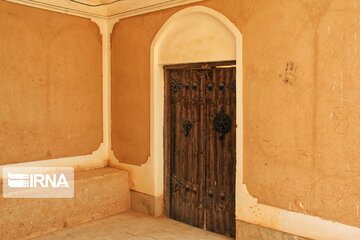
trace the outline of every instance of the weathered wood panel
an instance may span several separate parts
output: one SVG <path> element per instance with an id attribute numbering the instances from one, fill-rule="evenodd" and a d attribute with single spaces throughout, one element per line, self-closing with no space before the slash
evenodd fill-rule
<path id="1" fill-rule="evenodd" d="M 168 214 L 171 218 L 202 228 L 222 234 L 235 236 L 235 168 L 236 128 L 235 124 L 236 106 L 236 72 L 234 67 L 228 68 L 216 67 L 222 63 L 214 63 L 212 64 L 194 64 L 186 66 L 180 65 L 165 68 L 166 90 L 165 149 L 165 157 L 167 161 L 165 172 L 167 176 L 166 194 Z M 232 62 L 221 64 L 232 64 Z"/>
<path id="2" fill-rule="evenodd" d="M 206 219 L 206 228 L 211 231 L 226 235 L 235 236 L 235 180 L 236 158 L 236 72 L 235 68 L 212 68 L 212 78 L 207 81 L 205 122 L 206 126 L 206 150 L 206 164 L 206 182 L 207 196 Z"/>

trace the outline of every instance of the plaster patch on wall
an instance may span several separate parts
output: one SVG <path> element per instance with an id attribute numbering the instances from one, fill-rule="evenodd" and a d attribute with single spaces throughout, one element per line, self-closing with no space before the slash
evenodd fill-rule
<path id="1" fill-rule="evenodd" d="M 224 28 L 223 24 L 211 16 L 205 15 L 200 12 L 198 13 L 190 13 L 184 18 L 174 19 L 169 25 L 161 37 L 161 42 L 159 50 L 159 57 L 158 64 L 165 64 L 187 63 L 196 62 L 206 62 L 217 61 L 234 60 L 236 57 L 235 53 L 236 53 L 234 41 L 234 37 L 230 31 L 226 28 Z"/>
<path id="2" fill-rule="evenodd" d="M 0 1 L 0 61 L 1 72 L 0 99 L 0 164 L 9 164 L 49 159 L 53 159 L 90 154 L 97 149 L 102 141 L 102 94 L 101 85 L 102 81 L 101 56 L 101 39 L 96 25 L 87 19 L 51 12 L 11 3 L 4 1 Z"/>
<path id="3" fill-rule="evenodd" d="M 75 171 L 82 171 L 90 169 L 101 168 L 107 165 L 110 141 L 109 140 L 110 132 L 109 125 L 109 118 L 107 108 L 110 108 L 110 103 L 106 101 L 109 96 L 108 92 L 109 92 L 107 83 L 110 81 L 110 77 L 106 73 L 110 72 L 105 70 L 110 66 L 109 61 L 104 60 L 103 63 L 103 99 L 104 97 L 102 114 L 103 120 L 103 142 L 99 144 L 97 149 L 91 153 L 86 155 L 57 158 L 53 154 L 50 150 L 47 151 L 45 157 L 50 158 L 54 157 L 56 158 L 50 160 L 46 159 L 24 163 L 4 165 L 0 166 L 0 180 L 2 177 L 2 173 L 1 169 L 6 166 L 22 166 L 26 167 L 41 166 L 55 166 L 74 167 Z M 103 58 L 107 59 L 110 53 L 109 44 L 110 44 L 108 26 L 108 21 L 98 19 L 97 23 L 103 37 Z M 71 27 L 69 33 L 61 31 L 61 28 L 54 23 L 53 28 L 60 29 L 52 39 L 51 44 L 51 48 L 59 48 L 62 39 L 69 34 L 75 38 L 84 31 L 84 29 L 80 30 L 76 29 L 76 35 L 74 35 L 72 31 L 76 28 Z M 21 6 L 20 5 L 19 9 L 23 8 L 30 13 L 30 16 L 37 12 L 41 18 L 44 11 Z M 60 16 L 65 19 L 63 24 L 67 24 L 67 18 L 79 20 L 79 18 L 68 16 L 65 17 L 61 14 L 45 12 L 51 16 Z M 45 78 L 36 78 L 31 81 L 38 81 L 36 89 L 39 90 L 42 85 L 46 84 Z M 60 66 L 71 62 L 70 60 L 62 61 L 60 57 L 55 60 L 51 59 Z M 75 130 L 66 135 L 66 140 L 70 141 L 76 134 Z M 17 12 L 12 12 L 9 14 L 16 18 L 21 11 Z M 5 128 L 0 128 L 0 132 L 6 130 L 9 124 L 2 123 Z M 39 70 L 42 66 L 39 64 L 34 64 L 33 67 Z M 87 19 L 81 19 L 85 24 L 86 26 L 90 25 Z M 32 130 L 26 129 L 25 134 L 33 134 Z M 38 16 L 36 15 L 32 20 L 36 22 Z M 47 18 L 49 22 L 53 21 L 52 17 Z M 5 76 L 3 71 L 1 71 L 0 76 Z M 55 84 L 60 84 L 61 78 L 58 78 L 58 83 Z M 75 96 L 78 101 L 80 96 Z M 15 26 L 14 25 L 10 25 L 10 29 Z M 57 91 L 52 94 L 59 94 Z M 68 74 L 66 71 L 62 75 Z M 43 111 L 43 109 L 38 109 L 38 111 Z M 34 137 L 39 137 L 36 133 Z M 75 25 L 73 21 L 71 25 Z M 76 55 L 72 56 L 76 59 Z M 63 144 L 59 144 L 60 148 Z M 60 87 L 63 87 L 63 82 Z M 83 104 L 80 108 L 83 109 Z M 61 27 L 61 21 L 59 23 Z M 88 119 L 87 122 L 91 122 Z M 74 146 L 78 146 L 75 143 Z M 39 31 L 41 36 L 41 31 Z M 79 79 L 83 77 L 82 75 Z"/>
<path id="4" fill-rule="evenodd" d="M 317 136 L 316 153 L 314 164 L 314 176 L 312 202 L 311 208 L 313 214 L 322 218 L 334 220 L 354 226 L 360 227 L 356 208 L 360 195 L 358 189 L 360 164 L 358 160 L 360 156 L 359 146 L 360 142 L 358 137 L 360 132 L 360 102 L 359 93 L 360 89 L 359 78 L 360 73 L 359 69 L 360 63 L 357 54 L 359 42 L 357 34 L 360 30 L 358 23 L 359 13 L 356 9 L 355 1 L 346 1 L 334 0 L 329 2 L 327 9 L 321 15 L 317 31 L 318 37 L 318 66 L 316 78 L 317 83 L 316 115 L 315 119 Z M 331 30 L 329 35 L 329 26 Z"/>

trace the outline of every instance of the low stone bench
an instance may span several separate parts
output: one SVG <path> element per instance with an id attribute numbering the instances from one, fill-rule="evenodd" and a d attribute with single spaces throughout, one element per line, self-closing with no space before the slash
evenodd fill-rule
<path id="1" fill-rule="evenodd" d="M 1 181 L 0 210 L 0 240 L 6 240 L 27 239 L 46 234 L 63 228 L 77 225 L 125 211 L 130 208 L 130 193 L 128 181 L 128 174 L 126 171 L 109 168 L 102 168 L 75 173 L 75 195 L 73 199 L 6 199 L 2 197 L 2 185 Z"/>

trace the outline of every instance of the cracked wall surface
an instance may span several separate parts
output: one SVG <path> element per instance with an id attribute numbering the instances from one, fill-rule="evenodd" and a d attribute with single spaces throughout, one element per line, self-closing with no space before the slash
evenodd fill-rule
<path id="1" fill-rule="evenodd" d="M 0 165 L 7 164 L 90 154 L 97 149 L 102 141 L 102 43 L 98 27 L 90 20 L 33 8 L 7 2 L 0 0 L 0 147 Z"/>
<path id="2" fill-rule="evenodd" d="M 358 22 L 360 1 L 330 0 L 227 0 L 225 5 L 222 0 L 209 0 L 200 4 L 213 8 L 226 16 L 237 26 L 243 35 L 244 75 L 244 179 L 250 193 L 262 203 L 291 211 L 299 212 L 359 227 L 359 191 L 357 190 L 359 166 L 360 142 L 356 137 L 360 130 L 358 104 L 360 100 L 358 94 L 360 86 L 358 78 Z M 146 162 L 149 154 L 150 78 L 150 43 L 165 21 L 173 14 L 184 7 L 175 8 L 121 20 L 115 27 L 112 36 L 112 128 L 113 151 L 122 163 L 140 164 Z"/>

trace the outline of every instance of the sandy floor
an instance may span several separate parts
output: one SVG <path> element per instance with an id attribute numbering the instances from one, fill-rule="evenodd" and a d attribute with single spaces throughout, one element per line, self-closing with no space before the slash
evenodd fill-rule
<path id="1" fill-rule="evenodd" d="M 156 218 L 130 211 L 122 214 L 102 219 L 72 228 L 67 228 L 42 237 L 35 238 L 35 240 L 68 240 L 72 239 L 79 240 L 89 240 L 93 239 L 106 240 L 185 240 L 225 240 L 229 238 L 196 228 L 164 217 Z"/>

